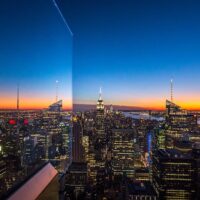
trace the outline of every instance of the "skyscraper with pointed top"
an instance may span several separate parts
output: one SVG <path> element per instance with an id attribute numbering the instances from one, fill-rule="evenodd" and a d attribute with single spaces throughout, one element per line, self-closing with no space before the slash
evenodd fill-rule
<path id="1" fill-rule="evenodd" d="M 104 122 L 104 103 L 102 97 L 102 92 L 101 87 L 99 93 L 99 98 L 97 102 L 96 111 L 97 109 L 96 118 L 96 129 L 99 140 L 100 138 L 101 140 L 105 138 Z"/>

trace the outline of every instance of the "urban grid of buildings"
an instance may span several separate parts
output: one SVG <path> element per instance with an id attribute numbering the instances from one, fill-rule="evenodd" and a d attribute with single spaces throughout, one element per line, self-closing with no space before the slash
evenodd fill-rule
<path id="1" fill-rule="evenodd" d="M 49 106 L 49 109 L 40 111 L 19 111 L 19 105 L 17 111 L 1 111 L 0 116 L 0 188 L 1 198 L 15 199 L 16 195 L 22 191 L 27 187 L 28 182 L 32 180 L 33 190 L 38 190 L 34 187 L 45 188 L 37 194 L 37 199 L 65 199 L 69 200 L 78 199 L 101 199 L 154 200 L 158 199 L 177 200 L 200 199 L 200 128 L 198 124 L 199 112 L 190 112 L 183 109 L 173 102 L 173 95 L 170 100 L 166 100 L 166 112 L 144 111 L 120 111 L 115 109 L 113 105 L 105 106 L 100 90 L 98 101 L 95 109 L 84 111 L 76 111 L 72 112 L 62 111 L 62 101 L 60 100 Z M 45 173 L 53 174 L 46 183 L 45 187 L 41 185 L 40 180 L 44 180 Z M 39 182 L 34 186 L 34 179 L 38 178 Z M 24 196 L 32 194 L 28 192 Z M 55 191 L 51 191 L 53 186 Z"/>

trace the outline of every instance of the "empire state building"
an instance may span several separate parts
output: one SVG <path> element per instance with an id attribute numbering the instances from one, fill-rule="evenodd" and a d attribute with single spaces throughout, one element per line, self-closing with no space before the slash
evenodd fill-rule
<path id="1" fill-rule="evenodd" d="M 102 92 L 100 87 L 99 96 L 99 100 L 98 98 L 96 109 L 97 109 L 96 118 L 96 126 L 97 134 L 99 139 L 104 139 L 105 137 L 104 122 L 104 103 L 102 97 Z"/>

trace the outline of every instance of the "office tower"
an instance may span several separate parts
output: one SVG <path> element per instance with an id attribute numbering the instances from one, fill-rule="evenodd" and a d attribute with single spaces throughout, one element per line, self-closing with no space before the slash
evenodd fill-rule
<path id="1" fill-rule="evenodd" d="M 23 157 L 23 166 L 24 164 L 26 166 L 31 164 L 35 161 L 34 156 L 34 140 L 29 136 L 28 136 L 24 138 L 23 147 L 22 155 Z"/>
<path id="2" fill-rule="evenodd" d="M 171 137 L 174 138 L 180 138 L 184 132 L 185 133 L 191 131 L 197 127 L 197 120 L 196 116 L 193 115 L 188 113 L 187 111 L 180 108 L 181 107 L 167 100 L 166 101 L 166 124 L 167 130 L 166 134 Z"/>
<path id="3" fill-rule="evenodd" d="M 64 159 L 70 160 L 72 159 L 71 156 L 72 158 L 71 152 L 72 154 L 71 150 L 72 146 L 72 128 L 71 128 L 69 123 L 62 123 L 61 125 L 60 123 L 62 135 L 62 156 L 64 156 Z"/>
<path id="4" fill-rule="evenodd" d="M 87 180 L 87 164 L 88 163 L 84 162 L 84 153 L 82 144 L 83 132 L 82 126 L 81 123 L 81 119 L 80 119 L 76 116 L 77 117 L 73 117 L 73 125 L 72 148 L 72 162 L 70 165 L 66 174 L 66 183 L 65 181 L 67 195 L 71 196 L 71 198 L 73 198 L 77 199 L 84 191 L 86 186 Z"/>
<path id="5" fill-rule="evenodd" d="M 191 114 L 190 114 L 185 110 L 181 108 L 181 107 L 170 101 L 166 100 L 166 113 L 165 132 L 165 144 L 167 149 L 173 149 L 176 142 L 176 140 L 180 140 L 182 138 L 187 134 L 191 135 L 190 134 L 190 133 L 198 129 L 197 122 L 197 118 L 195 115 Z"/>
<path id="6" fill-rule="evenodd" d="M 141 126 L 137 128 L 137 139 L 138 145 L 140 149 L 140 153 L 143 155 L 144 155 L 146 151 L 145 146 L 146 148 L 146 140 L 144 139 L 146 134 L 146 128 L 145 126 Z M 140 154 L 139 156 L 141 156 Z"/>
<path id="7" fill-rule="evenodd" d="M 61 112 L 62 110 L 62 100 L 60 100 L 50 105 L 48 110 L 52 112 Z"/>
<path id="8" fill-rule="evenodd" d="M 169 149 L 165 150 L 158 150 L 158 151 L 154 153 L 153 158 L 152 171 L 153 175 L 152 179 L 153 185 L 157 193 L 159 199 L 161 200 L 165 199 L 166 200 L 178 200 L 182 199 L 183 200 L 190 200 L 194 199 L 195 191 L 196 193 L 195 182 L 195 172 L 196 170 L 195 161 L 191 155 L 192 154 L 182 154 L 181 152 L 174 149 Z"/>
<path id="9" fill-rule="evenodd" d="M 192 149 L 192 154 L 193 158 L 195 161 L 195 174 L 196 180 L 195 178 L 196 190 L 195 199 L 200 199 L 200 143 L 194 143 Z"/>
<path id="10" fill-rule="evenodd" d="M 135 135 L 134 129 L 113 129 L 112 131 L 111 142 L 112 148 L 111 146 L 112 156 L 111 163 L 112 167 L 112 171 L 114 175 L 119 175 L 119 174 L 123 175 L 123 174 L 129 177 L 134 177 L 134 153 L 135 155 L 134 148 L 134 133 Z"/>
<path id="11" fill-rule="evenodd" d="M 81 124 L 79 120 L 73 120 L 73 128 L 72 145 L 72 156 L 73 162 L 83 162 L 84 160 L 83 156 L 84 156 L 83 146 L 82 146 L 83 130 Z"/>
<path id="12" fill-rule="evenodd" d="M 163 128 L 156 128 L 155 130 L 154 128 L 153 141 L 152 139 L 153 146 L 153 150 L 164 149 L 165 149 L 166 144 L 164 143 L 166 142 L 165 129 Z"/>

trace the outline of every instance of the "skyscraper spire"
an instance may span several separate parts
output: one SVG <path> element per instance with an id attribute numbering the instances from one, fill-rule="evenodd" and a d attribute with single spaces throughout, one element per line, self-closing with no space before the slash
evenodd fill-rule
<path id="1" fill-rule="evenodd" d="M 58 85 L 59 81 L 57 79 L 56 81 L 56 103 L 58 100 Z"/>
<path id="2" fill-rule="evenodd" d="M 100 86 L 99 95 L 99 100 L 102 100 L 102 88 Z"/>
<path id="3" fill-rule="evenodd" d="M 97 110 L 104 110 L 104 103 L 102 97 L 102 89 L 100 86 L 99 94 L 99 98 L 97 102 Z"/>
<path id="4" fill-rule="evenodd" d="M 171 91 L 171 102 L 173 102 L 173 80 L 172 78 L 170 82 L 171 89 L 170 93 Z"/>
<path id="5" fill-rule="evenodd" d="M 17 85 L 17 110 L 19 113 L 19 82 Z"/>

